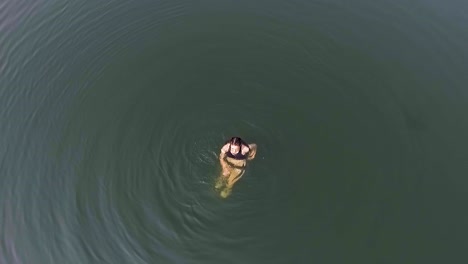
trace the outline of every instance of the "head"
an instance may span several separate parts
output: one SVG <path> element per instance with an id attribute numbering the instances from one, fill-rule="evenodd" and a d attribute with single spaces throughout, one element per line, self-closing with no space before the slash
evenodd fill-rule
<path id="1" fill-rule="evenodd" d="M 229 142 L 230 144 L 230 152 L 233 154 L 237 154 L 241 149 L 241 138 L 237 137 L 232 137 Z"/>

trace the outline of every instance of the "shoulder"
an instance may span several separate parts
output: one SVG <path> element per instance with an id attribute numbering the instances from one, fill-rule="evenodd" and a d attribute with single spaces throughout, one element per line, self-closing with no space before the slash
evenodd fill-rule
<path id="1" fill-rule="evenodd" d="M 224 153 L 228 152 L 229 150 L 229 144 L 228 143 L 226 144 L 221 148 L 221 152 Z"/>
<path id="2" fill-rule="evenodd" d="M 241 149 L 242 154 L 245 154 L 250 151 L 250 147 L 247 145 L 242 145 L 242 151 Z"/>

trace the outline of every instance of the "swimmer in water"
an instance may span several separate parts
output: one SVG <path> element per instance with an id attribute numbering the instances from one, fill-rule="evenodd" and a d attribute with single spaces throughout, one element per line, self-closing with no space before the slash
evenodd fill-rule
<path id="1" fill-rule="evenodd" d="M 222 174 L 219 178 L 216 184 L 215 188 L 220 189 L 225 182 L 226 189 L 221 191 L 221 195 L 224 199 L 230 194 L 233 186 L 243 175 L 245 171 L 247 160 L 251 160 L 255 157 L 257 149 L 257 144 L 248 144 L 238 137 L 232 137 L 221 149 L 219 157 L 222 169 Z"/>

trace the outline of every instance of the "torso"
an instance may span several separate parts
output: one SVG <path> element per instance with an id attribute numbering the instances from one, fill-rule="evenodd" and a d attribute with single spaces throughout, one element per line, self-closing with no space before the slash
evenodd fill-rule
<path id="1" fill-rule="evenodd" d="M 240 159 L 242 160 L 232 158 L 228 156 L 225 158 L 227 162 L 231 165 L 235 166 L 236 167 L 245 167 L 247 162 L 246 159 Z"/>
<path id="2" fill-rule="evenodd" d="M 226 152 L 226 160 L 233 165 L 239 167 L 244 167 L 246 164 L 246 162 L 250 149 L 246 143 L 244 142 L 242 142 L 241 146 L 241 150 L 236 154 L 235 155 L 230 152 L 230 145 L 228 145 L 228 149 Z M 242 154 L 242 150 L 245 149 L 246 146 L 248 149 L 246 153 L 244 150 L 244 154 Z"/>
<path id="3" fill-rule="evenodd" d="M 241 150 L 237 153 L 235 155 L 230 152 L 230 149 L 227 153 L 226 151 L 226 156 L 237 160 L 243 160 L 247 159 L 247 154 L 248 152 L 244 154 L 243 155 Z"/>

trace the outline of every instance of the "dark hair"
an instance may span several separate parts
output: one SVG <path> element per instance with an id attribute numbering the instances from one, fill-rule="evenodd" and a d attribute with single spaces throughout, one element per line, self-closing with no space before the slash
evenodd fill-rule
<path id="1" fill-rule="evenodd" d="M 229 142 L 231 145 L 240 146 L 241 146 L 242 139 L 238 137 L 232 137 Z"/>

